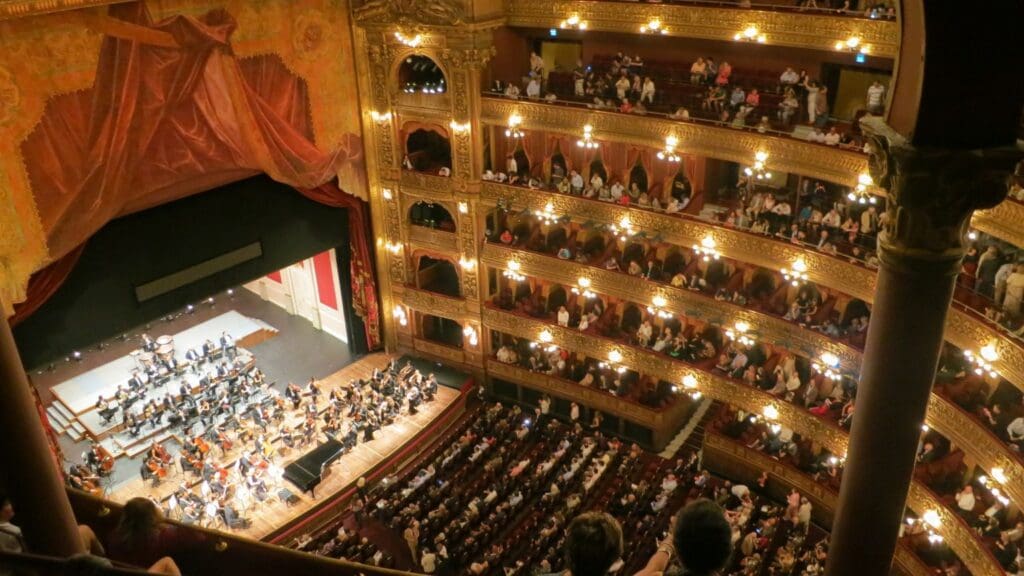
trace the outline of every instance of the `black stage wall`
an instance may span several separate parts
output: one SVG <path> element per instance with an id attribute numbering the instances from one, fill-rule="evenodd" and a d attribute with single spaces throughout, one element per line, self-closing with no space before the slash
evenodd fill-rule
<path id="1" fill-rule="evenodd" d="M 336 248 L 342 296 L 353 354 L 366 351 L 361 321 L 352 312 L 349 276 L 349 230 L 346 209 L 329 207 L 304 198 L 298 191 L 261 175 L 119 219 L 108 224 L 90 239 L 79 261 L 61 288 L 36 312 L 13 330 L 25 366 L 35 367 L 67 355 L 70 351 L 102 341 L 210 296 L 222 297 L 223 291 L 329 249 Z M 263 254 L 140 303 L 134 288 L 258 242 Z"/>

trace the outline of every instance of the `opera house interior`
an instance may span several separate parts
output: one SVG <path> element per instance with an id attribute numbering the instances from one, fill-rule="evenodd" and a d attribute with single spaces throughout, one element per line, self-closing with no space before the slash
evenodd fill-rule
<path id="1" fill-rule="evenodd" d="M 1024 576 L 1024 83 L 1020 1 L 893 0 L 0 0 L 0 384 L 0 574 L 467 576 Z"/>

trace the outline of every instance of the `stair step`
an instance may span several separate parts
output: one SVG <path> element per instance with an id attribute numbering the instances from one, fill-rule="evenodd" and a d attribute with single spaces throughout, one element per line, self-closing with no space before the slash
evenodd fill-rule
<path id="1" fill-rule="evenodd" d="M 46 413 L 51 424 L 53 426 L 59 425 L 62 429 L 69 427 L 69 419 L 62 414 L 52 405 L 46 409 Z"/>
<path id="2" fill-rule="evenodd" d="M 55 400 L 50 406 L 54 408 L 60 413 L 69 421 L 75 420 L 76 416 L 64 403 L 59 400 Z"/>

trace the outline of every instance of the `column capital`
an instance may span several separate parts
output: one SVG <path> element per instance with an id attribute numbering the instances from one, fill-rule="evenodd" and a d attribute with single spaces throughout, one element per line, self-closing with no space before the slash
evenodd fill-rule
<path id="1" fill-rule="evenodd" d="M 870 156 L 869 169 L 876 185 L 888 191 L 886 217 L 879 235 L 879 254 L 882 261 L 902 268 L 910 266 L 912 262 L 929 263 L 950 274 L 956 274 L 967 247 L 967 234 L 971 216 L 975 210 L 993 207 L 1006 198 L 1015 165 L 1024 154 L 1020 148 L 1009 147 L 972 150 L 923 148 L 915 146 L 877 117 L 869 117 L 860 121 L 867 138 Z"/>

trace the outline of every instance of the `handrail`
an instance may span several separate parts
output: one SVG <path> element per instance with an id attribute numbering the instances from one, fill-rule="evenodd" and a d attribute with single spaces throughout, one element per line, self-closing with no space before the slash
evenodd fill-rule
<path id="1" fill-rule="evenodd" d="M 77 572 L 101 575 L 122 576 L 145 575 L 149 573 L 144 570 L 136 567 L 120 566 L 112 563 L 108 565 L 105 559 L 93 556 L 84 556 L 73 558 L 61 558 L 29 553 L 16 553 L 0 550 L 0 567 L 13 568 L 15 574 L 29 573 L 36 574 L 49 574 L 62 575 Z"/>
<path id="2" fill-rule="evenodd" d="M 860 174 L 867 170 L 867 156 L 863 153 L 826 146 L 785 135 L 773 135 L 716 125 L 707 121 L 679 120 L 663 118 L 650 114 L 640 115 L 589 109 L 584 106 L 549 105 L 541 101 L 517 100 L 485 94 L 481 99 L 481 123 L 494 126 L 505 126 L 510 115 L 517 114 L 522 120 L 520 127 L 524 130 L 538 130 L 578 137 L 583 124 L 591 124 L 596 138 L 638 145 L 658 150 L 663 148 L 666 137 L 676 136 L 687 153 L 745 164 L 752 162 L 755 151 L 763 150 L 769 153 L 773 170 L 800 174 L 852 187 L 856 185 Z"/>
<path id="3" fill-rule="evenodd" d="M 485 306 L 484 311 L 484 325 L 509 334 L 532 339 L 543 329 L 547 329 L 560 347 L 575 351 L 586 351 L 607 356 L 614 350 L 622 357 L 621 363 L 627 366 L 644 366 L 649 374 L 657 375 L 668 381 L 680 382 L 685 374 L 696 377 L 698 390 L 710 397 L 750 413 L 760 414 L 765 406 L 771 405 L 776 408 L 779 420 L 804 437 L 813 438 L 827 449 L 836 454 L 846 454 L 848 434 L 830 420 L 812 415 L 799 406 L 783 401 L 761 390 L 732 379 L 723 377 L 686 363 L 601 336 L 586 334 L 542 320 Z M 974 533 L 927 488 L 914 480 L 907 505 L 918 514 L 935 509 L 942 518 L 946 539 L 974 575 L 1002 575 L 1002 570 L 991 554 L 978 539 L 973 537 Z"/>
<path id="4" fill-rule="evenodd" d="M 318 576 L 327 575 L 350 576 L 368 575 L 381 576 L 404 576 L 410 573 L 367 565 L 316 556 L 270 544 L 194 526 L 190 526 L 171 520 L 164 521 L 181 530 L 188 538 L 178 538 L 164 553 L 174 559 L 184 574 L 191 576 L 219 576 L 232 573 L 244 573 L 250 576 Z M 68 489 L 68 495 L 78 521 L 90 526 L 102 540 L 116 527 L 123 506 L 73 489 Z"/>
<path id="5" fill-rule="evenodd" d="M 790 267 L 795 260 L 802 257 L 808 265 L 810 280 L 870 303 L 874 298 L 876 274 L 872 269 L 851 262 L 849 258 L 834 256 L 777 239 L 687 214 L 671 215 L 633 206 L 626 207 L 612 203 L 544 190 L 487 181 L 482 184 L 481 203 L 492 208 L 499 203 L 541 211 L 550 202 L 557 213 L 571 216 L 575 219 L 609 225 L 618 224 L 625 215 L 635 227 L 650 234 L 660 234 L 668 242 L 681 246 L 698 245 L 705 236 L 712 236 L 725 256 L 773 270 Z M 955 300 L 946 323 L 946 339 L 959 348 L 977 350 L 991 343 L 996 346 L 1000 359 L 996 364 L 998 373 L 1024 392 L 1024 342 L 1010 336 L 1004 328 L 986 319 L 984 315 Z"/>

